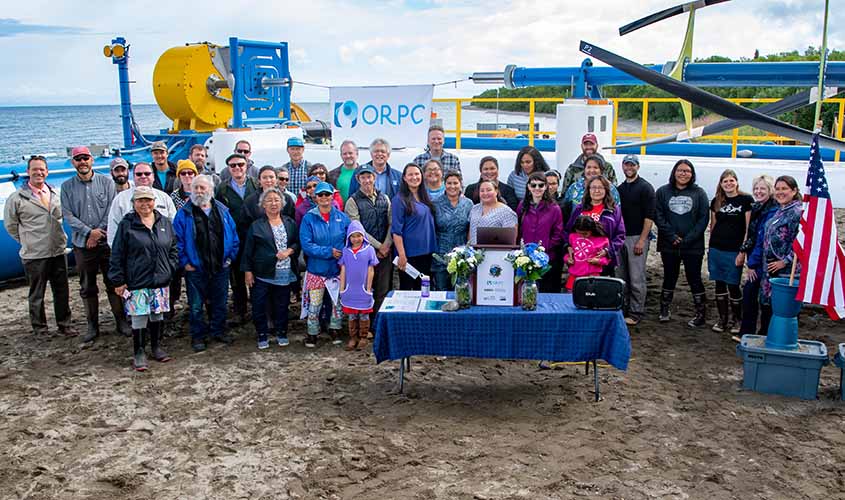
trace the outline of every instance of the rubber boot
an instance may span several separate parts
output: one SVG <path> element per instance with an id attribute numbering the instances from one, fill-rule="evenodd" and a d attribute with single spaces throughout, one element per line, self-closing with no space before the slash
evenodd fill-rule
<path id="1" fill-rule="evenodd" d="M 716 323 L 712 327 L 713 332 L 724 332 L 729 329 L 728 325 L 729 321 L 729 299 L 728 294 L 715 294 L 715 302 L 719 317 Z"/>
<path id="2" fill-rule="evenodd" d="M 345 347 L 345 350 L 350 351 L 354 350 L 358 346 L 359 332 L 359 319 L 354 319 L 350 318 L 348 321 L 348 325 L 349 339 Z"/>
<path id="3" fill-rule="evenodd" d="M 122 298 L 113 293 L 109 293 L 108 298 L 116 326 L 116 333 L 128 337 L 132 337 L 132 329 L 127 320 L 125 312 Z"/>
<path id="4" fill-rule="evenodd" d="M 92 298 L 84 298 L 83 303 L 85 308 L 87 321 L 87 333 L 83 336 L 82 341 L 84 343 L 89 343 L 94 341 L 99 335 L 99 324 L 98 320 L 99 308 L 98 297 L 94 297 Z"/>
<path id="5" fill-rule="evenodd" d="M 369 332 L 370 326 L 370 320 L 368 316 L 365 316 L 360 319 L 359 326 L 359 339 L 357 349 L 358 350 L 366 349 L 369 343 L 367 332 Z"/>
<path id="6" fill-rule="evenodd" d="M 729 323 L 729 329 L 731 334 L 739 334 L 741 326 L 743 317 L 742 312 L 742 298 L 736 299 L 730 298 L 731 319 Z"/>
<path id="7" fill-rule="evenodd" d="M 767 336 L 770 323 L 773 315 L 773 311 L 771 305 L 760 304 L 760 330 L 758 331 L 758 335 Z"/>
<path id="8" fill-rule="evenodd" d="M 706 296 L 705 292 L 700 294 L 694 294 L 693 299 L 695 315 L 687 324 L 689 328 L 696 328 L 706 325 Z"/>
<path id="9" fill-rule="evenodd" d="M 150 322 L 148 325 L 148 330 L 150 338 L 151 348 L 151 355 L 153 359 L 159 362 L 167 362 L 171 360 L 170 356 L 162 349 L 160 343 L 162 335 L 161 329 L 163 322 Z"/>
<path id="10" fill-rule="evenodd" d="M 144 350 L 144 339 L 143 330 L 137 329 L 132 329 L 133 347 L 133 368 L 137 371 L 147 371 L 148 367 L 146 356 Z"/>
<path id="11" fill-rule="evenodd" d="M 663 289 L 661 293 L 660 303 L 659 322 L 667 322 L 671 320 L 671 305 L 673 300 L 674 290 L 667 290 Z"/>

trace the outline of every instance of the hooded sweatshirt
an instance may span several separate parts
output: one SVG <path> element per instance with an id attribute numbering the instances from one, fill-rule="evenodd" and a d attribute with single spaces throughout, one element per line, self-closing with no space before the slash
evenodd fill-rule
<path id="1" fill-rule="evenodd" d="M 346 243 L 338 263 L 345 268 L 345 288 L 340 292 L 341 302 L 345 308 L 360 310 L 371 310 L 375 302 L 372 293 L 366 291 L 367 276 L 369 268 L 377 266 L 379 262 L 374 248 L 368 243 L 363 226 L 358 220 L 352 220 L 347 229 Z M 353 252 L 350 236 L 355 233 L 363 235 L 363 242 L 356 252 Z"/>

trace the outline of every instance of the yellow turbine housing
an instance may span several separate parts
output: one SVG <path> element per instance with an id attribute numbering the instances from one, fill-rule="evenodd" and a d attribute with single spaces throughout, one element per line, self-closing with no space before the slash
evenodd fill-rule
<path id="1" fill-rule="evenodd" d="M 203 43 L 171 48 L 164 52 L 158 60 L 154 69 L 153 78 L 154 95 L 162 112 L 173 121 L 172 131 L 191 130 L 203 132 L 226 127 L 233 114 L 231 92 L 228 88 L 212 89 L 208 83 L 215 81 L 226 81 L 226 75 L 222 75 L 213 62 L 218 46 Z"/>

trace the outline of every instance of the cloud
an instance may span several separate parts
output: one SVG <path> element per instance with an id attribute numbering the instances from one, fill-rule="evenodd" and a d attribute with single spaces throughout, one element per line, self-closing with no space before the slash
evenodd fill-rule
<path id="1" fill-rule="evenodd" d="M 87 30 L 81 28 L 66 26 L 51 25 L 25 24 L 16 19 L 6 18 L 0 18 L 0 37 L 11 37 L 30 34 L 61 35 L 73 35 L 85 33 Z"/>

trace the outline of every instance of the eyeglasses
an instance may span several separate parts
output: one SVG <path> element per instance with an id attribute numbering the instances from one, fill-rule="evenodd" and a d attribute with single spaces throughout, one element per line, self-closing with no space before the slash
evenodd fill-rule
<path id="1" fill-rule="evenodd" d="M 179 176 L 194 176 L 196 175 L 193 171 L 189 170 L 188 171 L 184 171 L 179 173 Z"/>
<path id="2" fill-rule="evenodd" d="M 547 185 L 544 183 L 530 183 L 529 186 L 531 188 L 543 188 Z"/>
<path id="3" fill-rule="evenodd" d="M 237 153 L 246 155 L 251 153 L 251 151 L 247 149 L 237 149 L 236 151 Z"/>
<path id="4" fill-rule="evenodd" d="M 227 165 L 231 168 L 244 168 L 246 165 L 246 163 L 244 162 L 234 162 Z"/>
<path id="5" fill-rule="evenodd" d="M 76 161 L 86 161 L 91 159 L 91 156 L 89 155 L 80 155 L 73 157 L 73 160 Z"/>
<path id="6" fill-rule="evenodd" d="M 306 186 L 306 190 L 315 189 L 317 184 L 309 184 L 307 185 Z"/>
<path id="7" fill-rule="evenodd" d="M 134 172 L 134 175 L 137 176 L 142 177 L 151 176 L 153 175 L 152 172 Z"/>
<path id="8" fill-rule="evenodd" d="M 291 179 L 288 177 L 279 177 L 279 182 L 287 182 Z"/>
<path id="9" fill-rule="evenodd" d="M 316 194 L 317 197 L 325 197 L 332 196 L 333 193 L 325 192 L 321 192 Z"/>

